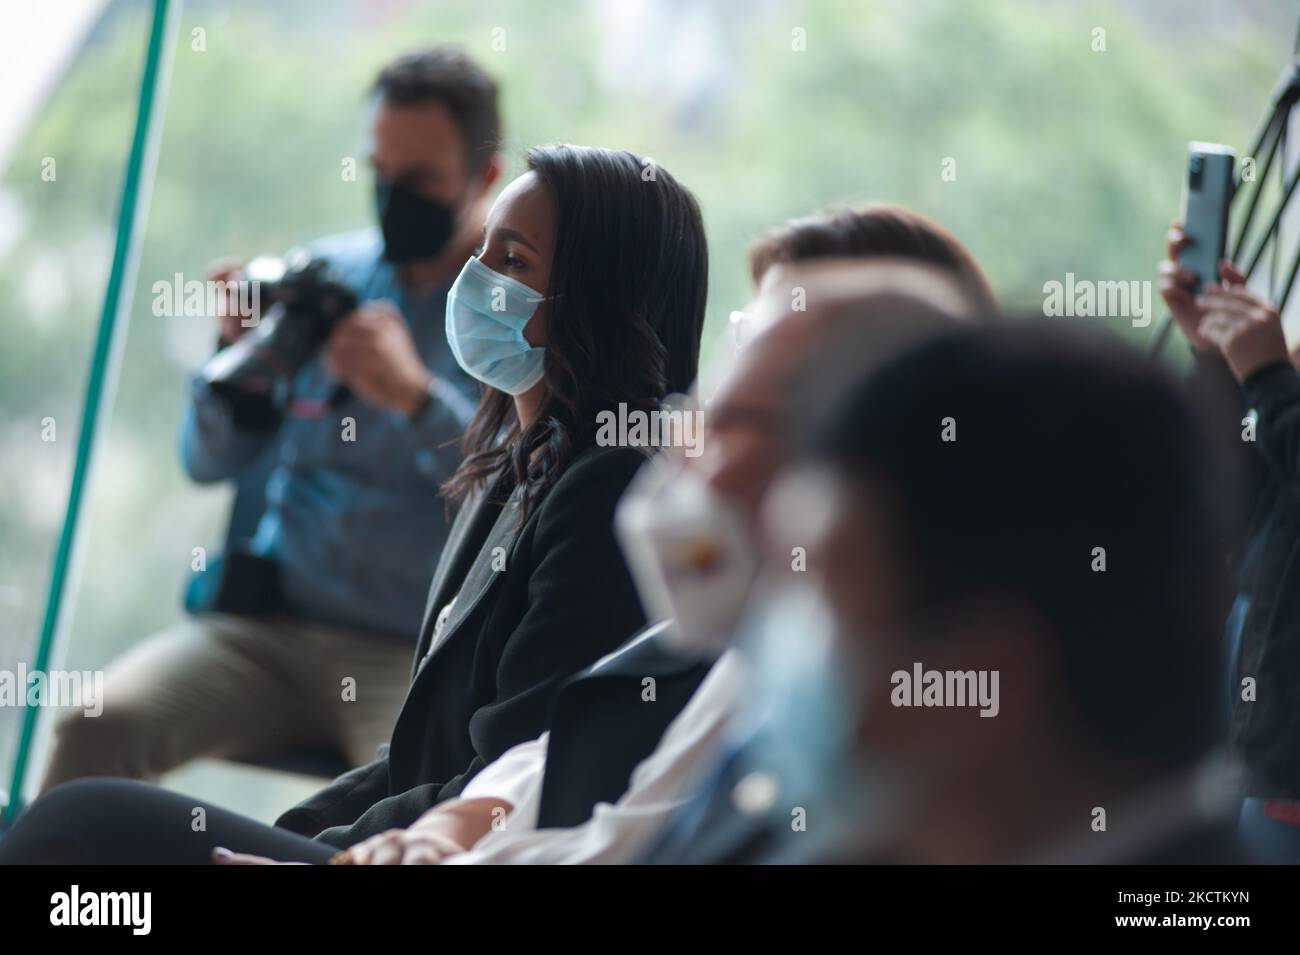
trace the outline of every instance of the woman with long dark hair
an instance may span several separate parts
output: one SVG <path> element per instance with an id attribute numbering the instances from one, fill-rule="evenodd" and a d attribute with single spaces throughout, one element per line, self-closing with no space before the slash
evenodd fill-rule
<path id="1" fill-rule="evenodd" d="M 285 813 L 273 829 L 215 807 L 206 807 L 204 832 L 190 827 L 197 801 L 132 781 L 90 780 L 61 785 L 36 802 L 0 843 L 0 862 L 203 862 L 217 846 L 286 861 L 320 862 L 367 837 L 413 824 L 431 806 L 458 794 L 480 768 L 512 746 L 544 732 L 552 696 L 561 682 L 622 644 L 646 620 L 612 531 L 614 506 L 644 458 L 644 449 L 597 444 L 598 414 L 654 410 L 667 395 L 686 390 L 695 378 L 707 285 L 707 250 L 700 210 L 693 196 L 662 168 L 629 152 L 574 146 L 545 146 L 528 152 L 528 171 L 503 190 L 487 219 L 482 247 L 461 273 L 447 297 L 448 342 L 460 365 L 486 387 L 465 440 L 465 460 L 443 489 L 461 507 L 432 581 L 411 687 L 386 753 Z"/>
<path id="2" fill-rule="evenodd" d="M 465 496 L 506 467 L 525 488 L 526 511 L 550 488 L 580 446 L 591 444 L 600 410 L 653 410 L 665 395 L 688 390 L 696 372 L 707 285 L 707 254 L 700 213 L 693 197 L 665 171 L 627 152 L 550 146 L 529 151 L 528 171 L 503 192 L 489 218 L 476 269 L 490 268 L 546 296 L 522 332 L 528 345 L 546 345 L 490 363 L 505 346 L 495 341 L 482 349 L 479 370 L 460 360 L 468 372 L 483 381 L 483 366 L 498 387 L 488 388 L 466 434 L 464 464 L 444 488 L 453 497 Z M 519 230 L 519 225 L 544 233 L 555 215 L 554 240 L 538 239 L 538 249 Z M 449 305 L 449 338 L 458 357 L 454 309 Z"/>

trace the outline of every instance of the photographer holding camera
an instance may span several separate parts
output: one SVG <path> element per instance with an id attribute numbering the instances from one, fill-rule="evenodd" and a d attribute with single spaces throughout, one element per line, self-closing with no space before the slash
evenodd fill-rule
<path id="1" fill-rule="evenodd" d="M 149 779 L 200 756 L 268 757 L 293 748 L 334 751 L 354 765 L 367 762 L 391 731 L 408 685 L 414 636 L 419 633 L 429 581 L 451 519 L 438 488 L 460 465 L 459 440 L 474 411 L 477 392 L 448 349 L 445 328 L 446 293 L 480 240 L 492 188 L 502 169 L 496 82 L 455 47 L 435 47 L 398 58 L 381 71 L 371 91 L 371 149 L 378 227 L 320 241 L 263 291 L 274 303 L 250 329 L 233 308 L 220 318 L 218 353 L 195 380 L 181 440 L 186 473 L 196 482 L 236 481 L 238 492 L 225 553 L 197 570 L 186 601 L 192 617 L 134 648 L 107 671 L 104 713 L 99 718 L 62 720 L 43 788 L 90 775 Z M 219 282 L 256 281 L 256 270 L 225 261 L 213 267 L 210 278 Z"/>

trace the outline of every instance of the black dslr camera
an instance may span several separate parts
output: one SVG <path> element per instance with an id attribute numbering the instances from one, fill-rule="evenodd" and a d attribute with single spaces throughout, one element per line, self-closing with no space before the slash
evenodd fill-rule
<path id="1" fill-rule="evenodd" d="M 358 306 L 357 295 L 327 262 L 299 251 L 281 260 L 262 258 L 251 261 L 240 278 L 253 284 L 256 325 L 233 344 L 219 351 L 202 370 L 202 377 L 229 406 L 236 426 L 248 430 L 268 430 L 278 426 L 291 397 L 293 379 L 301 368 L 317 354 L 340 319 Z"/>

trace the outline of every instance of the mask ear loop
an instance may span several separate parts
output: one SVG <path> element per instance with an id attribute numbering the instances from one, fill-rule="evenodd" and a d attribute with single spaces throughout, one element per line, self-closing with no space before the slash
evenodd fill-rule
<path id="1" fill-rule="evenodd" d="M 738 353 L 745 342 L 751 319 L 748 313 L 743 310 L 734 310 L 729 313 L 728 322 L 731 333 L 733 354 Z"/>
<path id="2" fill-rule="evenodd" d="M 557 300 L 564 297 L 564 293 L 556 293 L 552 295 L 532 296 L 525 295 L 522 300 L 529 305 L 537 305 L 543 302 Z M 499 275 L 482 261 L 481 255 L 484 248 L 480 245 L 471 258 L 480 263 L 484 269 Z M 521 286 L 527 288 L 530 292 L 534 291 L 519 280 L 509 276 L 500 276 Z"/>
<path id="3" fill-rule="evenodd" d="M 702 431 L 702 413 L 695 398 L 686 393 L 675 392 L 665 396 L 660 402 L 658 411 L 668 413 L 670 434 L 660 436 L 661 443 L 655 457 L 671 460 L 676 468 L 682 467 L 688 458 L 699 457 Z M 674 412 L 681 415 L 676 423 L 671 417 Z"/>

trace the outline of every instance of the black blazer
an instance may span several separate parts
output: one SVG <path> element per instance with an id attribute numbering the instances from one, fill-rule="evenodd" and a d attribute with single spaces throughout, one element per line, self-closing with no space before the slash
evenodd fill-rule
<path id="1" fill-rule="evenodd" d="M 437 802 L 456 796 L 479 770 L 514 745 L 541 735 L 547 728 L 552 699 L 563 681 L 627 641 L 646 621 L 612 529 L 616 503 L 645 457 L 638 449 L 589 447 L 578 455 L 521 527 L 517 489 L 505 505 L 492 502 L 508 484 L 498 484 L 493 494 L 479 494 L 458 513 L 433 579 L 416 653 L 412 682 L 387 751 L 376 761 L 348 773 L 281 816 L 276 824 L 344 848 L 390 828 L 407 827 Z M 439 628 L 439 612 L 455 597 L 453 609 Z"/>
<path id="2" fill-rule="evenodd" d="M 656 748 L 669 723 L 679 714 L 712 667 L 712 662 L 675 654 L 663 646 L 662 635 L 669 624 L 662 622 L 649 626 L 620 649 L 566 682 L 556 697 L 552 712 L 537 826 L 541 828 L 572 827 L 589 820 L 597 802 L 615 802 L 626 791 L 634 768 Z M 653 699 L 648 699 L 646 679 L 653 679 Z"/>

